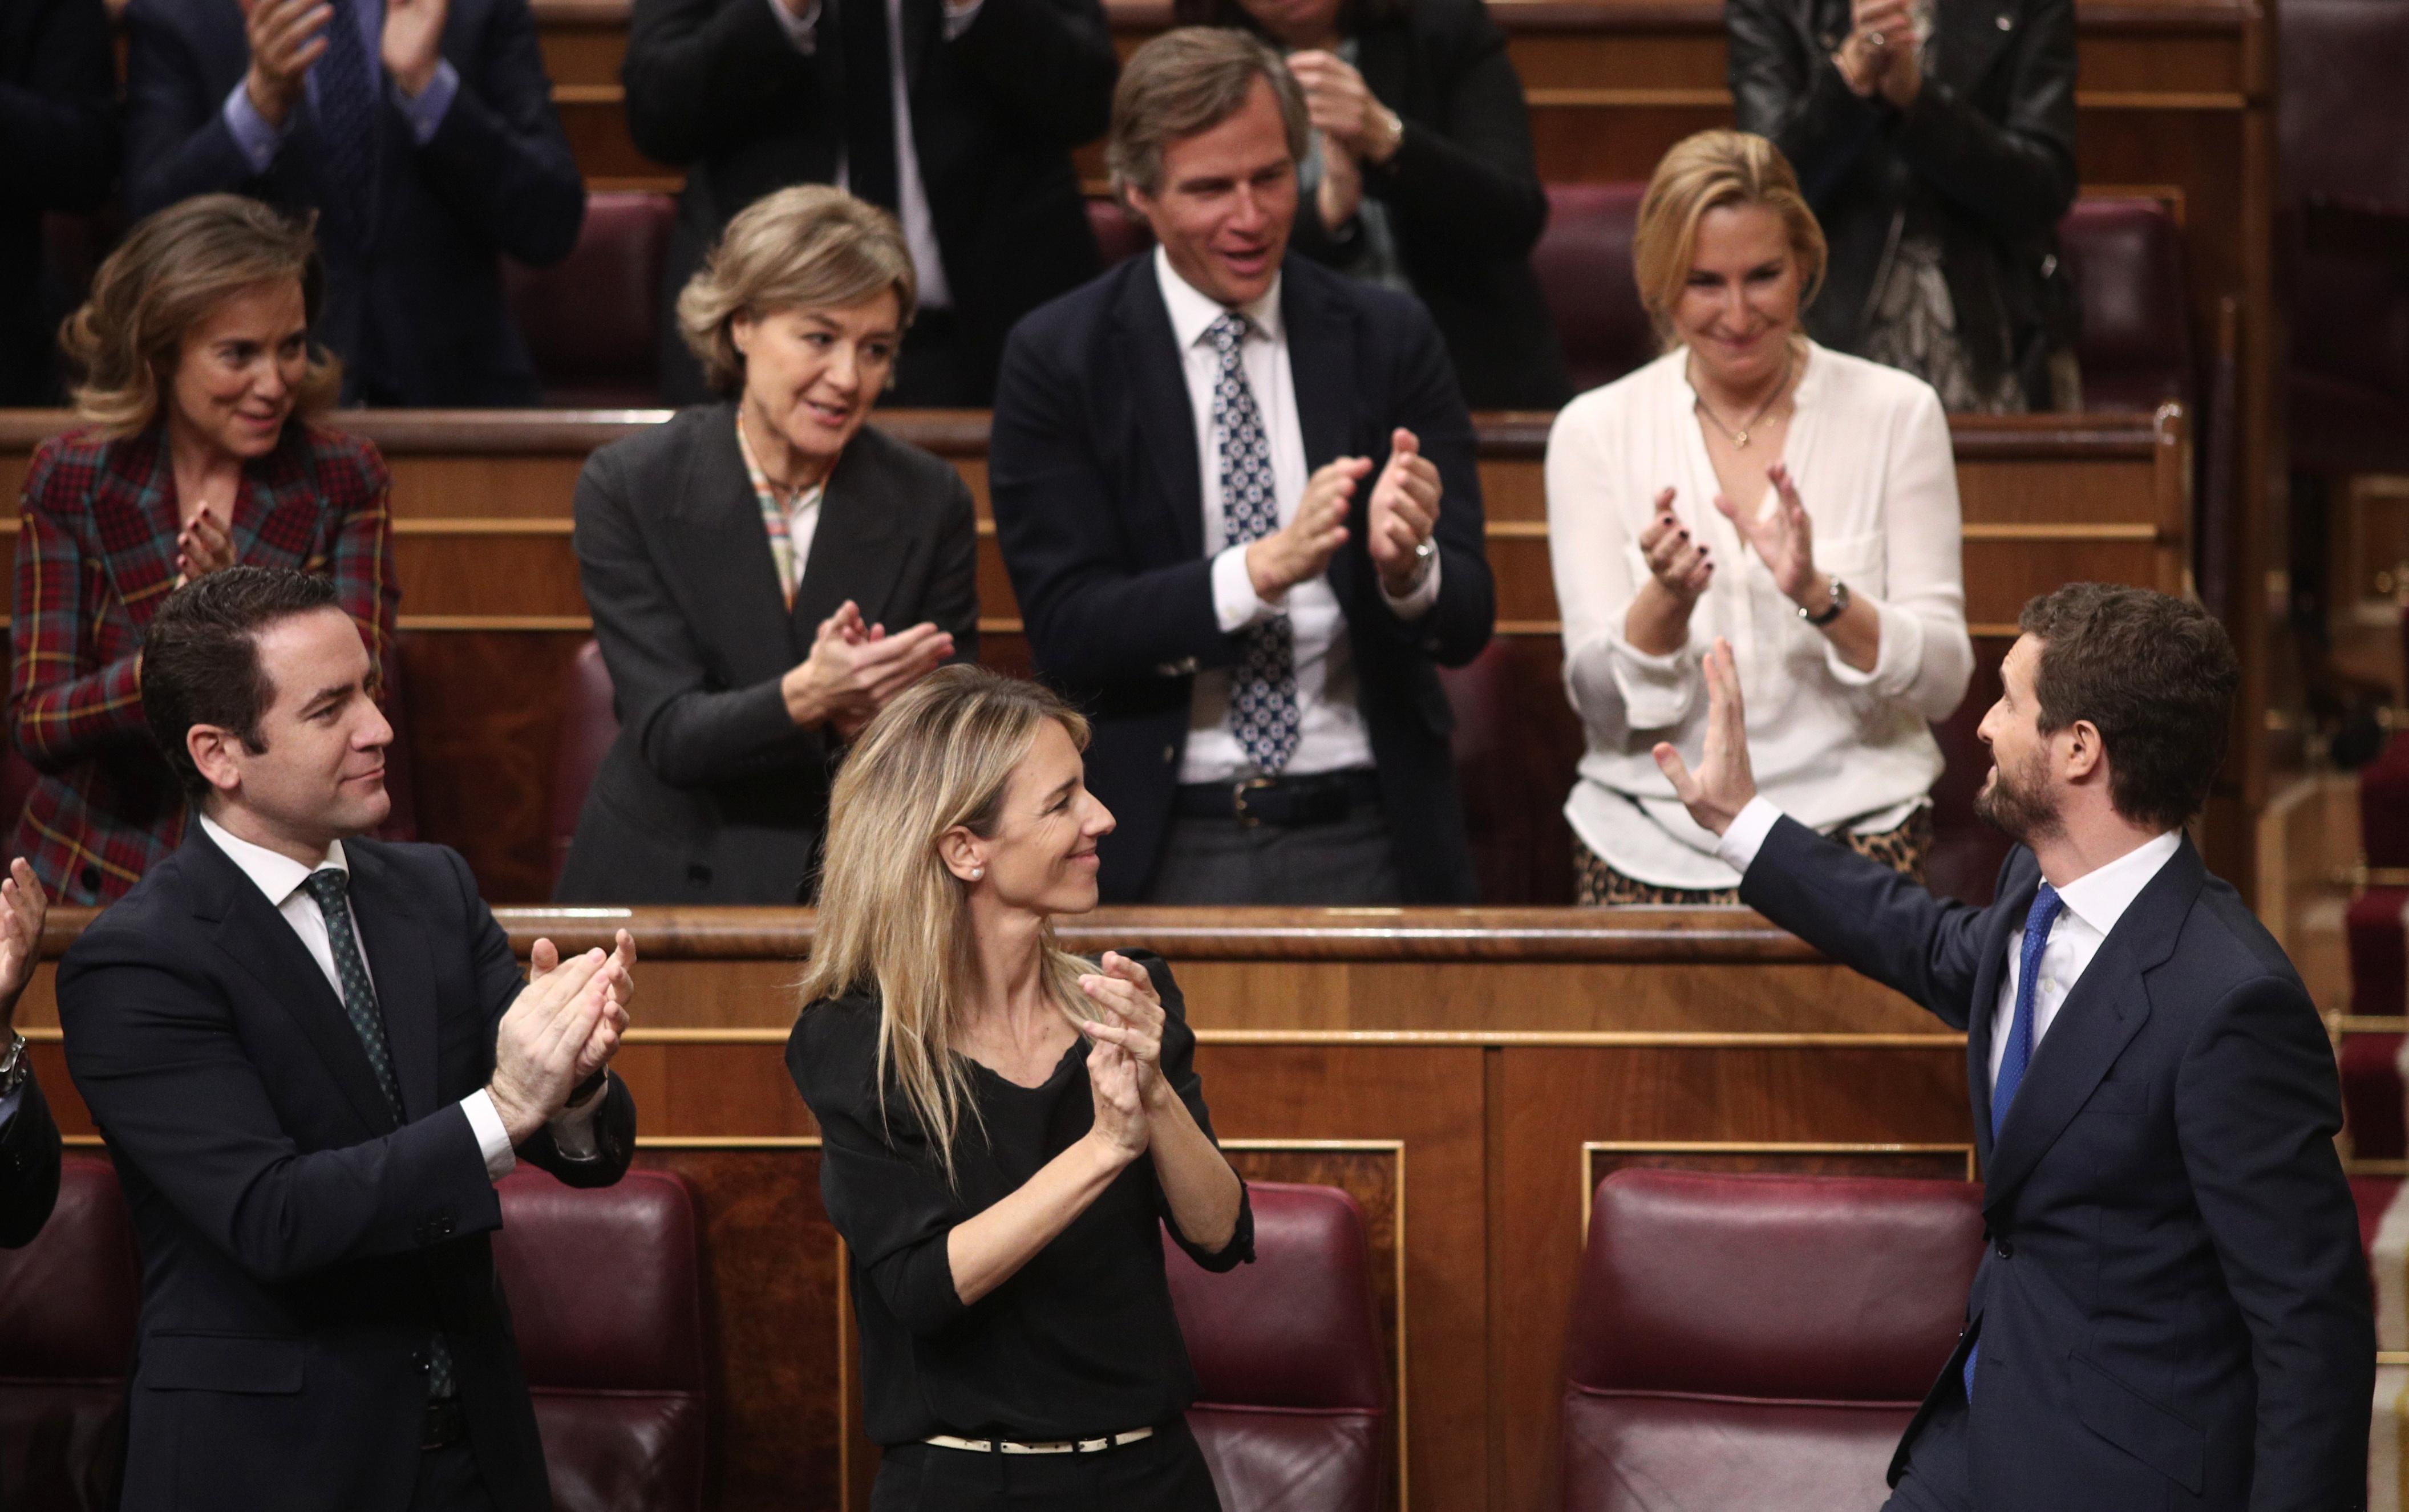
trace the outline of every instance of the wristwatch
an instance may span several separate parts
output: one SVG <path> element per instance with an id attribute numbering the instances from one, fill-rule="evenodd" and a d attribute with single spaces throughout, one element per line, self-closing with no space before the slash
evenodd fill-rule
<path id="1" fill-rule="evenodd" d="M 0 1100 L 4 1100 L 18 1090 L 28 1074 L 29 1065 L 25 1051 L 28 1043 L 22 1034 L 11 1030 L 6 1052 L 0 1054 Z"/>
<path id="2" fill-rule="evenodd" d="M 1829 602 L 1821 613 L 1811 612 L 1803 605 L 1797 606 L 1796 612 L 1799 617 L 1810 626 L 1820 628 L 1832 623 L 1845 612 L 1850 602 L 1850 593 L 1844 582 L 1836 577 L 1829 579 Z"/>

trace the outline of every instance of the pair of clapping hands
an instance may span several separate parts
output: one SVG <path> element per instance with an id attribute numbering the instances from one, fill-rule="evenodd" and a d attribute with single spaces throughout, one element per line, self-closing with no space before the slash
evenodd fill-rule
<path id="1" fill-rule="evenodd" d="M 240 0 L 251 60 L 244 85 L 253 108 L 270 123 L 281 128 L 304 94 L 307 73 L 327 49 L 325 31 L 334 12 L 326 0 Z M 436 76 L 449 0 L 386 0 L 380 41 L 381 62 L 405 94 L 415 99 Z"/>
<path id="2" fill-rule="evenodd" d="M 1176 1098 L 1161 1073 L 1161 1036 L 1168 1017 L 1149 975 L 1142 966 L 1117 952 L 1106 952 L 1100 959 L 1098 972 L 1082 975 L 1077 982 L 1097 1014 L 1079 1027 L 1093 1044 L 1087 1062 L 1094 1110 L 1094 1131 L 1118 1154 L 1132 1161 L 1146 1153 L 1151 1141 L 1151 1115 L 1164 1098 Z"/>
<path id="3" fill-rule="evenodd" d="M 596 948 L 564 961 L 552 941 L 540 938 L 531 949 L 529 981 L 501 1017 L 497 1037 L 495 1071 L 486 1090 L 513 1146 L 525 1143 L 565 1108 L 577 1087 L 610 1065 L 627 1030 L 634 991 L 635 942 L 623 929 L 611 953 Z"/>
<path id="4" fill-rule="evenodd" d="M 1726 497 L 1718 494 L 1713 504 L 1768 567 L 1781 592 L 1798 602 L 1816 583 L 1811 522 L 1787 465 L 1776 464 L 1767 472 L 1774 491 L 1760 511 L 1742 512 Z M 1695 537 L 1672 511 L 1677 490 L 1667 486 L 1656 497 L 1652 520 L 1637 541 L 1656 582 L 1684 606 L 1693 605 L 1711 583 L 1715 565 L 1709 545 Z"/>
<path id="5" fill-rule="evenodd" d="M 865 623 L 857 603 L 848 599 L 818 626 L 810 657 L 786 673 L 781 683 L 789 716 L 800 727 L 828 724 L 841 739 L 851 741 L 887 702 L 952 655 L 956 645 L 950 633 L 928 622 L 890 635 L 882 625 Z"/>
<path id="6" fill-rule="evenodd" d="M 1335 231 L 1355 217 L 1363 194 L 1363 165 L 1382 166 L 1393 159 L 1403 140 L 1402 121 L 1373 95 L 1359 70 L 1334 52 L 1318 49 L 1298 51 L 1288 57 L 1288 66 L 1305 94 L 1309 125 L 1322 138 L 1322 177 L 1317 188 L 1317 209 L 1324 225 Z"/>
<path id="7" fill-rule="evenodd" d="M 1852 0 L 1852 30 L 1833 56 L 1834 64 L 1853 91 L 1865 98 L 1879 93 L 1895 108 L 1904 110 L 1913 104 L 1921 90 L 1921 57 L 1917 36 L 1917 0 Z M 1932 0 L 1923 0 L 1927 13 Z"/>
<path id="8" fill-rule="evenodd" d="M 1294 514 L 1280 529 L 1247 544 L 1245 560 L 1251 583 L 1259 598 L 1274 600 L 1297 584 L 1320 575 L 1348 538 L 1347 521 L 1354 490 L 1374 466 L 1368 457 L 1340 457 L 1317 469 L 1308 481 Z M 1399 426 L 1392 433 L 1391 457 L 1375 484 L 1367 510 L 1367 551 L 1391 598 L 1403 598 L 1419 582 L 1440 509 L 1443 484 L 1435 464 L 1420 453 L 1416 433 Z"/>

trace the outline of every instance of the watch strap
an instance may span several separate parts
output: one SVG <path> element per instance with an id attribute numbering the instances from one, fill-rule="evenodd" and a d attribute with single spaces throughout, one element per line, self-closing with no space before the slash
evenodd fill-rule
<path id="1" fill-rule="evenodd" d="M 1850 601 L 1850 593 L 1844 582 L 1836 577 L 1829 579 L 1829 599 L 1825 608 L 1819 613 L 1811 613 L 1802 605 L 1798 607 L 1798 615 L 1810 626 L 1819 628 L 1828 626 L 1845 612 Z"/>

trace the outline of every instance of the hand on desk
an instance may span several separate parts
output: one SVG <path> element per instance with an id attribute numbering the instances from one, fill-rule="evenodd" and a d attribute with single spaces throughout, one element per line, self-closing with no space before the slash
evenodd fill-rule
<path id="1" fill-rule="evenodd" d="M 1744 710 L 1733 655 L 1728 641 L 1718 638 L 1702 662 L 1709 699 L 1707 729 L 1700 765 L 1695 774 L 1670 742 L 1657 742 L 1651 754 L 1696 823 L 1720 837 L 1756 793 L 1747 748 Z"/>
<path id="2" fill-rule="evenodd" d="M 856 602 L 848 600 L 818 626 L 810 658 L 786 673 L 781 684 L 789 715 L 800 727 L 828 723 L 841 739 L 851 740 L 891 699 L 954 654 L 951 634 L 928 622 L 890 635 L 882 625 L 865 624 Z"/>

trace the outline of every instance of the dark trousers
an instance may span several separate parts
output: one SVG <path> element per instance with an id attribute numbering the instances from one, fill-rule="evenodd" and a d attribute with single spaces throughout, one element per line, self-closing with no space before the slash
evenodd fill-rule
<path id="1" fill-rule="evenodd" d="M 1378 806 L 1358 805 L 1343 819 L 1327 824 L 1250 826 L 1236 818 L 1176 817 L 1147 896 L 1148 902 L 1172 904 L 1328 906 L 1381 905 L 1402 902 L 1404 895 L 1384 815 Z"/>
<path id="2" fill-rule="evenodd" d="M 1973 1512 L 1974 1505 L 1969 1458 L 1969 1411 L 1961 1401 L 1938 1409 L 1916 1435 L 1906 1469 L 1882 1512 Z"/>
<path id="3" fill-rule="evenodd" d="M 944 1448 L 919 1443 L 886 1449 L 873 1490 L 870 1512 L 1221 1512 L 1211 1472 L 1184 1420 L 1161 1427 L 1147 1440 L 1090 1455 L 1008 1455 Z"/>

